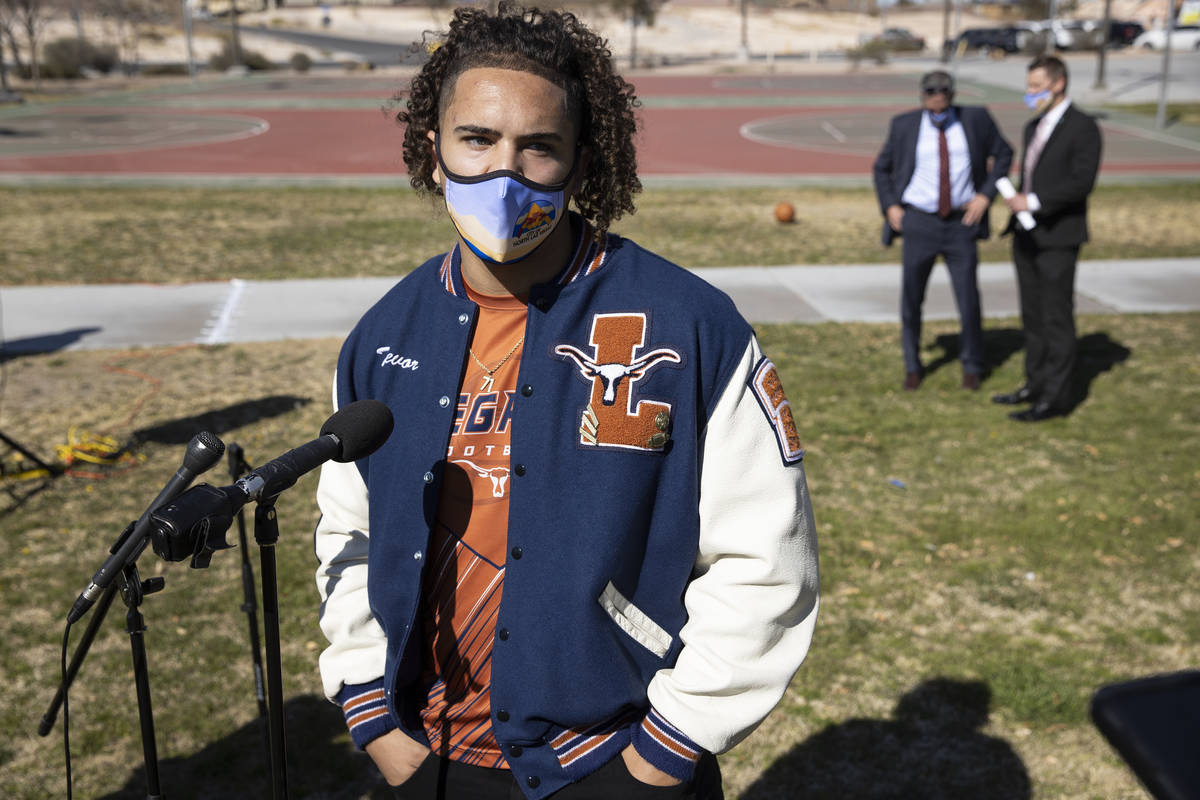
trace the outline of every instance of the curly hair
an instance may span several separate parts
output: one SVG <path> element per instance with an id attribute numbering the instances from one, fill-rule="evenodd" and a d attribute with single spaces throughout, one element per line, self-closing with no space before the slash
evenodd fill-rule
<path id="1" fill-rule="evenodd" d="M 569 12 L 516 8 L 502 3 L 495 15 L 479 8 L 459 7 L 455 12 L 447 33 L 436 41 L 430 57 L 412 81 L 404 109 L 396 113 L 396 120 L 406 127 L 402 152 L 412 185 L 417 191 L 440 196 L 441 190 L 433 180 L 435 161 L 427 134 L 438 129 L 439 121 L 459 76 L 470 68 L 488 67 L 518 70 L 541 76 L 566 91 L 568 113 L 579 122 L 578 143 L 590 149 L 590 160 L 574 200 L 579 212 L 593 223 L 599 237 L 613 221 L 634 210 L 633 195 L 640 191 L 633 138 L 637 127 L 634 111 L 639 105 L 631 85 L 615 72 L 607 43 Z"/>

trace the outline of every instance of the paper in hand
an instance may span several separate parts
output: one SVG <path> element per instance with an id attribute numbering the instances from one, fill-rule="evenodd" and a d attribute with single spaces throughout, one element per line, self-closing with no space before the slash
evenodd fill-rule
<path id="1" fill-rule="evenodd" d="M 997 189 L 1004 199 L 1009 199 L 1015 196 L 1016 192 L 1010 180 L 1006 177 L 1001 177 L 996 182 Z M 1033 216 L 1028 210 L 1016 212 L 1016 216 L 1019 222 L 1025 230 L 1031 230 L 1037 225 Z"/>

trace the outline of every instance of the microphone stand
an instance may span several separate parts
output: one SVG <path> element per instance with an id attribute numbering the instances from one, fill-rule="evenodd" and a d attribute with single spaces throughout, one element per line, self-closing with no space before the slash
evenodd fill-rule
<path id="1" fill-rule="evenodd" d="M 247 616 L 249 640 L 255 686 L 255 693 L 260 717 L 266 717 L 269 711 L 266 700 L 262 657 L 257 616 L 257 597 L 253 569 L 251 565 L 243 509 L 239 507 L 236 517 L 239 535 L 243 597 L 241 609 Z M 251 471 L 251 467 L 244 458 L 243 448 L 236 443 L 231 443 L 227 449 L 230 478 L 236 482 L 242 475 Z"/>
<path id="2" fill-rule="evenodd" d="M 278 594 L 275 548 L 279 535 L 275 503 L 277 496 L 259 498 L 255 512 L 255 539 L 260 549 L 260 564 L 262 581 L 264 629 L 266 638 L 267 669 L 269 700 L 269 733 L 272 776 L 272 800 L 283 800 L 287 799 L 286 752 L 284 730 Z"/>
<path id="3" fill-rule="evenodd" d="M 166 580 L 158 576 L 141 581 L 135 562 L 124 567 L 119 578 L 123 598 L 128 610 L 126 617 L 126 629 L 130 637 L 147 783 L 147 800 L 162 800 L 159 778 L 156 744 L 144 636 L 146 630 L 145 621 L 140 611 L 144 596 L 163 590 Z"/>
<path id="4" fill-rule="evenodd" d="M 118 589 L 118 585 L 114 582 L 107 587 L 97 603 L 87 627 L 77 646 L 61 683 L 43 716 L 38 728 L 38 735 L 44 737 L 50 733 L 54 725 L 66 691 L 72 686 L 75 678 L 106 615 Z"/>
<path id="5" fill-rule="evenodd" d="M 142 581 L 137 570 L 135 556 L 106 588 L 97 603 L 88 626 L 76 648 L 62 682 L 39 725 L 38 734 L 43 737 L 48 735 L 52 729 L 66 692 L 70 688 L 107 613 L 119 588 L 127 608 L 126 627 L 130 640 L 146 776 L 148 800 L 162 800 L 150 688 L 144 636 L 147 629 L 140 608 L 145 596 L 163 590 L 166 581 L 159 576 Z M 135 527 L 132 522 L 113 547 L 115 551 Z"/>

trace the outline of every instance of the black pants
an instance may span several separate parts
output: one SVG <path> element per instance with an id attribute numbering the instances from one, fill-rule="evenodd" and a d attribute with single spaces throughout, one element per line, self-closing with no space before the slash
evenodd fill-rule
<path id="1" fill-rule="evenodd" d="M 628 771 L 619 754 L 598 770 L 580 781 L 560 789 L 551 796 L 555 800 L 723 800 L 720 771 L 715 756 L 706 753 L 697 765 L 693 782 L 675 786 L 657 787 L 638 782 Z M 393 789 L 395 800 L 525 800 L 521 789 L 509 771 L 466 765 L 430 754 L 409 780 Z"/>
<path id="2" fill-rule="evenodd" d="M 977 246 L 978 225 L 963 225 L 961 213 L 955 213 L 946 219 L 908 207 L 903 218 L 902 257 L 903 274 L 900 309 L 902 326 L 902 347 L 907 372 L 921 372 L 923 368 L 919 354 L 922 323 L 922 308 L 931 271 L 938 256 L 944 257 L 950 277 L 960 320 L 960 357 L 964 373 L 977 375 L 983 372 L 984 360 L 980 302 L 977 284 L 978 251 Z"/>
<path id="3" fill-rule="evenodd" d="M 1072 378 L 1076 363 L 1077 339 L 1074 315 L 1074 286 L 1079 246 L 1055 248 L 1038 248 L 1028 234 L 1016 232 L 1013 242 L 1013 258 L 1017 275 L 1026 349 L 1025 358 L 1026 381 L 1032 396 L 1058 410 L 1069 409 L 1072 398 Z"/>

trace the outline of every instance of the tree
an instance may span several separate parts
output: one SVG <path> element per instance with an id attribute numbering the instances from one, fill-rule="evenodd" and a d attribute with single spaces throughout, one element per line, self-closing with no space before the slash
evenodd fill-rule
<path id="1" fill-rule="evenodd" d="M 24 33 L 30 60 L 30 75 L 36 85 L 40 84 L 39 52 L 42 35 L 51 15 L 50 7 L 41 0 L 0 0 L 0 15 L 3 19 L 4 32 L 8 39 L 19 69 L 21 68 L 14 29 L 19 29 Z"/>
<path id="2" fill-rule="evenodd" d="M 637 48 L 636 43 L 637 27 L 643 24 L 652 27 L 658 9 L 665 0 L 609 0 L 609 5 L 615 13 L 630 20 L 631 36 L 630 67 L 636 67 L 637 58 L 636 54 Z"/>
<path id="3" fill-rule="evenodd" d="M 3 75 L 5 91 L 8 89 L 4 54 L 6 45 L 11 51 L 13 62 L 17 68 L 18 74 L 23 73 L 23 66 L 15 35 L 15 20 L 11 15 L 9 6 L 4 0 L 0 0 L 0 69 L 4 69 Z"/>
<path id="4" fill-rule="evenodd" d="M 134 70 L 140 61 L 140 45 L 143 26 L 174 21 L 179 12 L 176 3 L 171 0 L 97 0 L 96 9 L 100 16 L 115 21 L 121 60 L 127 71 Z"/>

